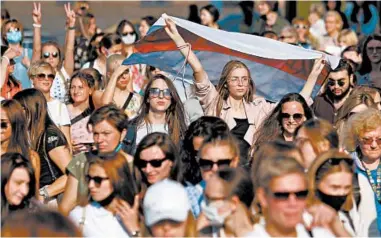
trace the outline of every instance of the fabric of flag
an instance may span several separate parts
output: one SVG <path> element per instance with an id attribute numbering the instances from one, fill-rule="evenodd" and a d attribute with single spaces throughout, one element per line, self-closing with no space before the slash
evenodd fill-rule
<path id="1" fill-rule="evenodd" d="M 191 48 L 196 54 L 213 84 L 217 84 L 225 64 L 231 60 L 239 60 L 246 64 L 250 70 L 252 79 L 255 83 L 257 95 L 262 96 L 271 101 L 279 101 L 286 93 L 293 92 L 300 92 L 312 68 L 315 59 L 319 58 L 324 54 L 327 63 L 333 68 L 337 67 L 340 58 L 331 56 L 318 51 L 308 50 L 298 46 L 288 44 L 262 37 L 246 34 L 233 32 L 229 32 L 204 26 L 179 18 L 171 17 L 176 24 L 179 32 L 186 42 L 191 43 Z M 174 76 L 181 75 L 175 80 L 182 80 L 182 73 L 180 71 L 185 59 L 174 43 L 164 30 L 165 22 L 162 16 L 150 29 L 147 35 L 142 39 L 135 43 L 135 53 L 128 58 L 124 60 L 123 65 L 143 64 L 147 64 L 158 68 Z M 327 66 L 314 88 L 313 95 L 316 95 L 327 73 Z M 193 72 L 188 64 L 185 68 L 185 82 L 192 82 L 193 76 Z"/>

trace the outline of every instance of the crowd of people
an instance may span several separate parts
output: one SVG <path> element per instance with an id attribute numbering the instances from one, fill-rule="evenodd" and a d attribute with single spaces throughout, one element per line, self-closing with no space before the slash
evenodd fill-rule
<path id="1" fill-rule="evenodd" d="M 276 1 L 239 2 L 243 14 L 240 31 L 321 52 L 322 57 L 316 60 L 301 92 L 288 92 L 278 103 L 273 103 L 256 94 L 256 80 L 245 63 L 237 60 L 226 62 L 217 85 L 213 85 L 205 69 L 170 17 L 165 17 L 165 32 L 193 70 L 193 83 L 190 87 L 197 99 L 190 102 L 179 95 L 180 89 L 168 73 L 147 64 L 123 65 L 123 61 L 134 53 L 134 44 L 145 37 L 157 18 L 150 16 L 142 17 L 138 27 L 126 18 L 117 23 L 114 32 L 104 32 L 98 27 L 89 1 L 64 4 L 66 33 L 63 47 L 54 41 L 42 41 L 43 3 L 34 3 L 31 12 L 33 24 L 33 49 L 23 46 L 24 29 L 21 22 L 11 18 L 5 9 L 1 9 L 1 128 L 1 230 L 3 236 L 179 237 L 217 236 L 244 237 L 353 237 L 380 237 L 381 233 L 381 43 L 379 9 L 369 1 L 349 1 L 342 12 L 341 1 L 327 1 L 311 4 L 308 18 L 296 17 L 290 22 L 278 12 Z M 204 25 L 206 32 L 210 28 L 223 29 L 218 8 L 212 5 L 203 6 L 199 12 L 193 4 L 188 20 Z M 341 57 L 337 68 L 331 68 L 325 61 L 326 54 Z M 312 96 L 313 89 L 327 67 L 328 73 L 317 96 Z"/>

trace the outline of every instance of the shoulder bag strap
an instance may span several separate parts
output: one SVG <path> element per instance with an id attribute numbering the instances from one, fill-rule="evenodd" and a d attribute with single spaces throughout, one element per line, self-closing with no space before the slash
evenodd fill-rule
<path id="1" fill-rule="evenodd" d="M 133 93 L 130 92 L 130 93 L 123 106 L 122 107 L 123 111 L 126 110 L 126 109 L 130 102 L 133 96 Z"/>
<path id="2" fill-rule="evenodd" d="M 91 108 L 90 107 L 88 108 L 79 115 L 72 119 L 71 121 L 71 125 L 72 125 L 78 122 L 84 118 L 90 115 L 92 112 Z"/>

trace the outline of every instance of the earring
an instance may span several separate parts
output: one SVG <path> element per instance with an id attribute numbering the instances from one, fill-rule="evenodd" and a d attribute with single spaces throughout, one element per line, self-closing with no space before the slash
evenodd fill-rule
<path id="1" fill-rule="evenodd" d="M 227 88 L 227 84 L 224 84 L 224 87 Z"/>

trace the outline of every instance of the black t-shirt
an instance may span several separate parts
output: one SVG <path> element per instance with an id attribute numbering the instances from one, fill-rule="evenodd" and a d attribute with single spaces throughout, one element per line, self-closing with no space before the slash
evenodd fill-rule
<path id="1" fill-rule="evenodd" d="M 40 157 L 40 166 L 41 170 L 40 179 L 40 188 L 46 185 L 50 185 L 58 178 L 63 174 L 59 168 L 50 157 L 48 153 L 52 150 L 60 146 L 66 146 L 67 142 L 64 135 L 58 128 L 52 127 L 48 127 L 45 133 L 45 138 L 42 134 L 44 140 L 46 141 L 41 142 L 46 146 L 41 145 L 39 146 L 38 153 Z M 44 151 L 45 148 L 45 153 Z"/>

